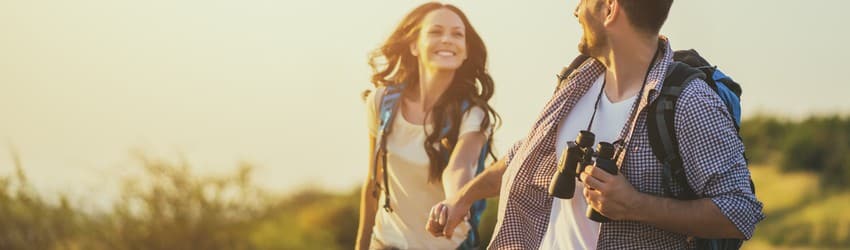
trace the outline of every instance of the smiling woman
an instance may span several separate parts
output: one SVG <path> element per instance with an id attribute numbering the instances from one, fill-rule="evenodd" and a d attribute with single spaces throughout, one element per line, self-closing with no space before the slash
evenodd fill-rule
<path id="1" fill-rule="evenodd" d="M 486 69 L 487 52 L 483 42 L 464 14 L 455 6 L 428 2 L 409 13 L 381 47 L 373 53 L 369 63 L 375 72 L 371 79 L 377 89 L 366 96 L 373 165 L 369 167 L 370 178 L 365 181 L 362 196 L 358 248 L 451 249 L 458 247 L 466 238 L 470 225 L 459 226 L 454 239 L 435 238 L 424 231 L 431 206 L 452 195 L 473 177 L 477 164 L 490 153 L 493 123 L 498 123 L 499 117 L 488 102 L 493 94 L 493 81 Z M 379 202 L 384 209 L 378 210 Z"/>

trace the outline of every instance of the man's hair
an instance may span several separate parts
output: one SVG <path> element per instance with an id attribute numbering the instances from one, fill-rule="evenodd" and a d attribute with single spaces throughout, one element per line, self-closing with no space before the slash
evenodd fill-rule
<path id="1" fill-rule="evenodd" d="M 617 0 L 619 4 L 624 10 L 629 21 L 638 29 L 651 34 L 658 34 L 668 16 L 669 10 L 674 0 Z"/>

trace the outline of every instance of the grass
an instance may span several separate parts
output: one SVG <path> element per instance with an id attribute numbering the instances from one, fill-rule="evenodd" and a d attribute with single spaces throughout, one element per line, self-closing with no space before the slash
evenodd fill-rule
<path id="1" fill-rule="evenodd" d="M 350 249 L 354 243 L 357 225 L 359 190 L 338 194 L 310 187 L 284 197 L 269 195 L 255 185 L 250 178 L 251 166 L 241 165 L 234 174 L 220 176 L 197 176 L 186 163 L 143 159 L 142 164 L 146 174 L 147 185 L 138 185 L 140 180 L 125 180 L 120 199 L 110 211 L 94 214 L 69 204 L 62 196 L 58 201 L 46 200 L 33 190 L 20 165 L 16 163 L 17 172 L 10 176 L 0 176 L 0 249 L 255 249 Z M 821 189 L 818 175 L 811 173 L 784 173 L 774 166 L 751 166 L 758 198 L 763 202 L 767 218 L 758 225 L 753 239 L 744 244 L 743 249 L 850 249 L 850 213 L 844 213 L 850 206 L 850 190 L 838 191 Z M 490 199 L 481 223 L 481 235 L 486 246 L 494 229 L 498 200 Z"/>
<path id="2" fill-rule="evenodd" d="M 763 203 L 767 218 L 757 226 L 754 238 L 744 245 L 744 249 L 776 249 L 780 248 L 791 249 L 850 249 L 850 213 L 844 213 L 850 205 L 850 191 L 830 191 L 820 188 L 817 175 L 810 173 L 781 173 L 776 167 L 760 166 L 752 166 L 751 169 L 756 187 L 757 196 Z"/>

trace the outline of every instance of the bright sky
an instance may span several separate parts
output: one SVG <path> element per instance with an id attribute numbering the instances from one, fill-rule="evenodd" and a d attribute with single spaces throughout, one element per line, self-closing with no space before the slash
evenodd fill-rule
<path id="1" fill-rule="evenodd" d="M 284 193 L 307 183 L 339 190 L 351 190 L 365 177 L 367 166 L 366 120 L 359 93 L 370 86 L 367 54 L 382 42 L 402 16 L 423 1 L 286 1 L 266 0 L 164 1 L 26 1 L 0 0 L 0 175 L 12 173 L 11 146 L 16 148 L 32 181 L 42 193 L 67 193 L 90 200 L 107 201 L 114 193 L 117 181 L 137 170 L 130 152 L 137 149 L 168 158 L 184 155 L 201 174 L 234 171 L 240 160 L 257 164 L 257 182 L 270 189 Z M 806 1 L 720 0 L 712 1 L 676 1 L 663 33 L 669 36 L 675 49 L 695 48 L 744 85 L 744 116 L 760 112 L 781 113 L 795 118 L 821 112 L 850 112 L 847 81 L 843 75 L 850 54 L 846 12 L 850 2 L 838 0 Z M 497 151 L 504 152 L 511 142 L 523 137 L 554 87 L 554 75 L 577 54 L 576 47 L 581 31 L 572 13 L 577 1 L 451 1 L 464 10 L 488 46 L 490 71 L 496 82 L 495 108 L 504 119 L 504 126 L 497 133 Z"/>

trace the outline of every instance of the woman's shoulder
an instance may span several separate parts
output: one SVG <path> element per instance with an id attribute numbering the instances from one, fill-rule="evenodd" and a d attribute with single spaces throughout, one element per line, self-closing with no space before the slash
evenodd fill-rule
<path id="1" fill-rule="evenodd" d="M 361 97 L 366 104 L 368 108 L 372 110 L 376 110 L 378 107 L 377 108 L 377 103 L 379 103 L 378 99 L 380 98 L 384 91 L 385 87 L 381 86 L 376 86 L 378 87 L 372 87 L 365 90 L 361 93 Z"/>
<path id="2" fill-rule="evenodd" d="M 381 102 L 377 100 L 383 91 L 383 88 L 379 87 L 374 87 L 363 91 L 361 95 L 365 104 L 366 116 L 368 127 L 369 132 L 371 136 L 375 136 L 377 133 L 378 126 L 377 122 L 378 118 L 378 104 Z"/>
<path id="3" fill-rule="evenodd" d="M 475 105 L 469 107 L 465 109 L 463 116 L 466 119 L 470 119 L 477 118 L 478 120 L 483 119 L 483 116 L 484 118 L 486 112 L 485 112 L 484 108 L 483 108 L 479 106 Z"/>
<path id="4" fill-rule="evenodd" d="M 460 134 L 463 134 L 467 132 L 477 131 L 481 131 L 481 126 L 485 119 L 489 119 L 486 110 L 482 107 L 475 105 L 468 107 L 462 117 L 461 125 Z M 493 126 L 491 121 L 489 128 L 484 130 L 485 134 L 489 135 L 489 133 Z"/>
<path id="5" fill-rule="evenodd" d="M 471 118 L 473 119 L 477 118 L 479 120 L 486 116 L 487 110 L 481 105 L 473 102 L 469 100 L 463 100 L 461 103 L 461 110 L 463 113 L 463 119 L 466 120 Z"/>

